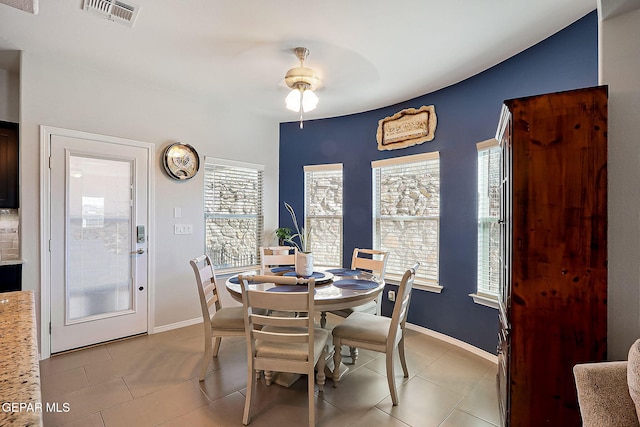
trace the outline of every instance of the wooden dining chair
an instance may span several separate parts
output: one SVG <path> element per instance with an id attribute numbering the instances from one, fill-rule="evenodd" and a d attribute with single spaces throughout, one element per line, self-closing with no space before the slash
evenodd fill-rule
<path id="1" fill-rule="evenodd" d="M 351 269 L 368 271 L 374 274 L 383 280 L 385 275 L 387 262 L 390 253 L 386 251 L 381 251 L 369 249 L 363 249 L 355 248 L 352 257 Z M 376 299 L 360 306 L 331 311 L 331 313 L 339 316 L 345 318 L 354 312 L 362 312 L 380 315 L 382 302 L 382 292 Z M 326 324 L 326 317 L 322 314 L 321 321 L 321 325 L 323 328 Z M 362 256 L 364 253 L 365 257 Z"/>
<path id="2" fill-rule="evenodd" d="M 249 276 L 239 275 L 242 292 L 243 310 L 247 340 L 248 365 L 247 388 L 243 418 L 243 424 L 248 425 L 251 419 L 250 411 L 257 381 L 255 372 L 264 371 L 266 384 L 271 385 L 273 372 L 284 372 L 308 375 L 308 386 L 309 426 L 315 425 L 314 369 L 317 364 L 316 382 L 321 393 L 325 382 L 325 359 L 327 339 L 331 335 L 328 331 L 315 326 L 314 321 L 314 303 L 315 279 L 300 279 L 295 277 L 277 276 Z M 278 290 L 262 291 L 248 289 L 251 283 L 275 283 Z M 298 313 L 297 317 L 280 313 Z M 271 310 L 269 315 L 264 314 L 265 310 Z"/>
<path id="3" fill-rule="evenodd" d="M 332 331 L 334 348 L 334 366 L 340 366 L 342 356 L 341 353 L 342 345 L 361 348 L 384 353 L 386 354 L 386 364 L 387 378 L 392 400 L 394 406 L 398 405 L 398 400 L 394 374 L 394 366 L 393 359 L 394 349 L 397 347 L 405 379 L 409 376 L 405 358 L 404 341 L 404 330 L 411 297 L 411 292 L 416 272 L 420 264 L 416 263 L 413 267 L 406 271 L 401 281 L 391 318 L 360 312 L 354 312 Z M 333 375 L 334 387 L 338 386 L 340 375 L 339 369 L 334 369 Z"/>
<path id="4" fill-rule="evenodd" d="M 204 338 L 205 350 L 199 380 L 203 381 L 207 369 L 212 357 L 217 357 L 222 337 L 245 336 L 243 312 L 242 307 L 222 307 L 216 283 L 215 273 L 210 256 L 204 255 L 189 261 L 194 272 L 200 301 L 204 327 Z M 212 347 L 212 339 L 216 340 Z"/>
<path id="5" fill-rule="evenodd" d="M 294 269 L 297 249 L 295 246 L 277 246 L 273 247 L 260 247 L 261 270 L 261 274 L 264 275 L 271 272 L 271 267 L 281 267 L 292 266 Z"/>

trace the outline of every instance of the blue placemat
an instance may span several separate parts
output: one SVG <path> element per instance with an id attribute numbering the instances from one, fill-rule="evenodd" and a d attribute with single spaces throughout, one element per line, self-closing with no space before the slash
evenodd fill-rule
<path id="1" fill-rule="evenodd" d="M 295 267 L 293 266 L 281 266 L 277 267 L 273 267 L 270 271 L 273 273 L 276 273 L 293 271 Z"/>
<path id="2" fill-rule="evenodd" d="M 358 270 L 347 269 L 343 268 L 338 268 L 340 269 L 336 269 L 326 270 L 329 272 L 337 276 L 356 276 L 362 273 L 362 271 Z"/>
<path id="3" fill-rule="evenodd" d="M 267 289 L 268 292 L 306 292 L 308 288 L 306 286 L 290 285 L 280 285 Z"/>
<path id="4" fill-rule="evenodd" d="M 240 284 L 240 282 L 237 276 L 236 277 L 232 277 L 228 279 L 229 282 L 235 284 Z M 258 284 L 263 282 L 253 281 L 254 280 L 247 282 L 250 284 Z"/>
<path id="5" fill-rule="evenodd" d="M 345 279 L 343 280 L 334 281 L 333 285 L 338 288 L 354 290 L 367 290 L 375 288 L 379 285 L 375 282 L 367 280 L 355 279 Z"/>
<path id="6" fill-rule="evenodd" d="M 321 272 L 313 272 L 312 275 L 308 276 L 298 276 L 295 271 L 291 271 L 293 272 L 288 272 L 283 274 L 283 276 L 289 276 L 298 277 L 306 279 L 311 278 L 321 278 L 325 277 L 325 274 Z"/>

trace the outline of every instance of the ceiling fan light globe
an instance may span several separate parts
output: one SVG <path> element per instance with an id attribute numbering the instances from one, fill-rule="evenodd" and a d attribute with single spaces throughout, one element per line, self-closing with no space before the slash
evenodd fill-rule
<path id="1" fill-rule="evenodd" d="M 286 104 L 286 108 L 290 110 L 295 112 L 299 112 L 300 110 L 300 102 L 301 92 L 297 89 L 293 89 L 288 95 L 285 100 Z"/>
<path id="2" fill-rule="evenodd" d="M 302 94 L 302 107 L 304 112 L 308 112 L 313 110 L 317 107 L 319 99 L 317 95 L 313 91 L 309 90 L 305 90 Z"/>

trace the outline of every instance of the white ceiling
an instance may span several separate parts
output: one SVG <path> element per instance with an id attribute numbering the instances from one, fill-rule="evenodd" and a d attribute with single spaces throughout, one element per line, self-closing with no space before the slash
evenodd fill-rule
<path id="1" fill-rule="evenodd" d="M 131 28 L 82 10 L 82 0 L 48 0 L 40 2 L 38 14 L 33 15 L 0 3 L 0 50 L 19 50 L 57 58 L 79 66 L 102 70 L 117 76 L 177 90 L 193 92 L 235 109 L 261 114 L 279 121 L 296 121 L 296 114 L 284 109 L 284 99 L 288 91 L 283 81 L 284 73 L 299 63 L 290 49 L 300 45 L 311 49 L 306 65 L 318 70 L 324 85 L 317 91 L 321 103 L 306 118 L 328 117 L 359 112 L 400 102 L 450 85 L 481 72 L 548 37 L 596 8 L 596 0 L 328 0 L 320 1 L 298 0 L 135 0 L 141 7 L 135 26 Z M 8 68 L 15 65 L 9 60 L 0 61 L 0 67 Z"/>

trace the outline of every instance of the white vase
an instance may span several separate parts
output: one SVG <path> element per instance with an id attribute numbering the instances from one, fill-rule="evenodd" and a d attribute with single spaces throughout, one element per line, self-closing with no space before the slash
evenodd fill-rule
<path id="1" fill-rule="evenodd" d="M 313 253 L 297 252 L 295 266 L 295 271 L 298 276 L 311 276 L 313 272 Z"/>

